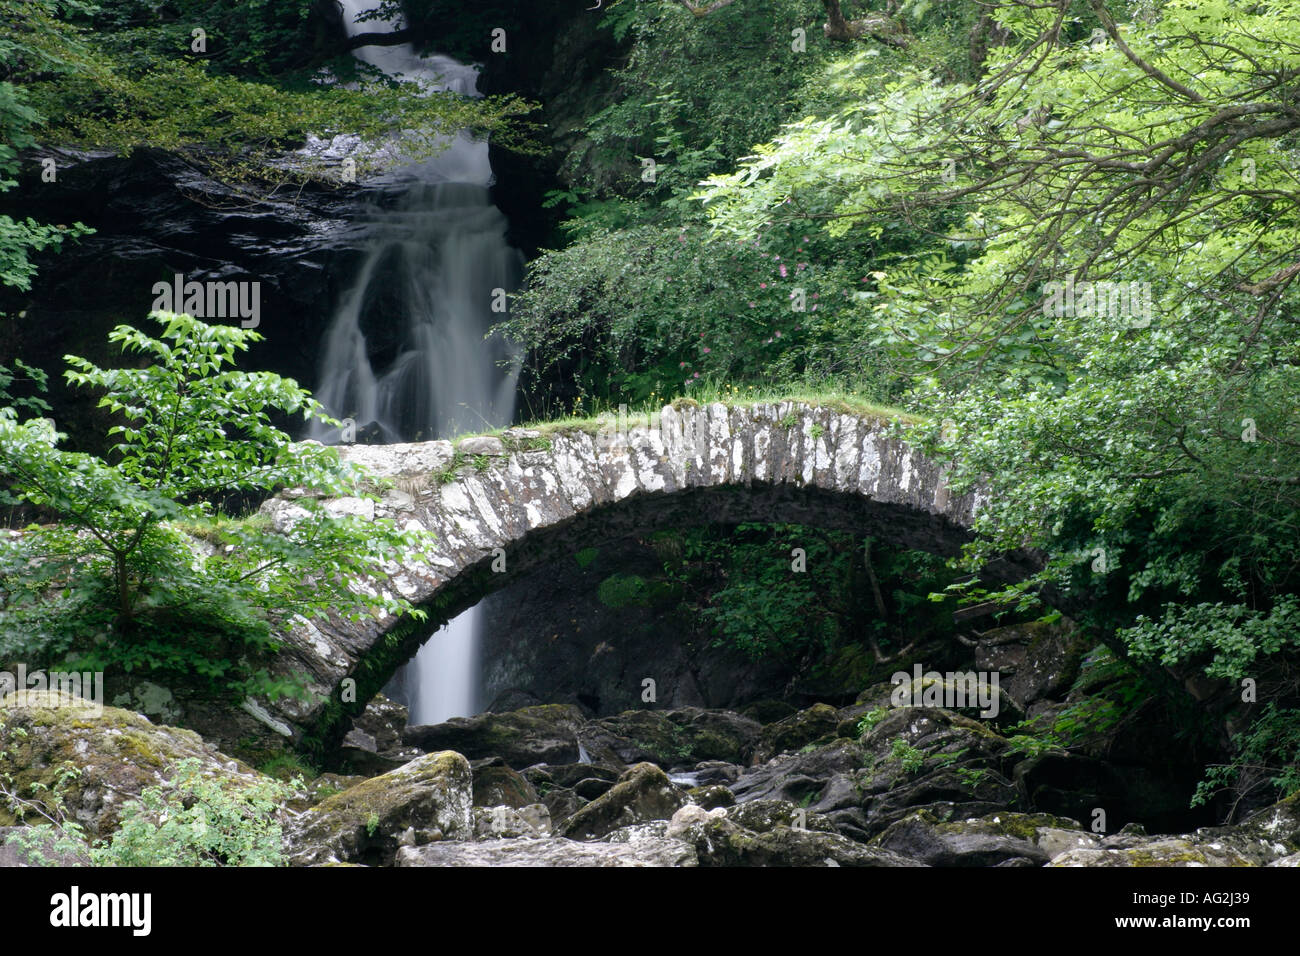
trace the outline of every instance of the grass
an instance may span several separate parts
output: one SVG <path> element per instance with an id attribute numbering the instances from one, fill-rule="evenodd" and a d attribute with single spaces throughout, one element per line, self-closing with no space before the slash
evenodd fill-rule
<path id="1" fill-rule="evenodd" d="M 696 408 L 719 402 L 729 408 L 748 408 L 761 404 L 795 403 L 886 423 L 895 421 L 910 424 L 925 422 L 924 417 L 893 407 L 874 403 L 847 392 L 740 388 L 727 385 L 701 384 L 692 396 L 676 398 L 669 403 L 675 409 Z M 490 456 L 471 456 L 459 451 L 458 445 L 469 437 L 489 436 L 501 439 L 507 450 L 512 452 L 550 450 L 553 436 L 577 433 L 595 435 L 618 422 L 618 406 L 611 403 L 588 414 L 522 424 L 457 435 L 452 440 L 455 450 L 451 461 L 432 478 L 438 485 L 454 481 L 462 468 L 472 467 L 481 473 L 491 466 Z M 635 427 L 648 422 L 665 407 L 662 403 L 646 401 L 626 408 L 628 427 Z M 799 422 L 799 416 L 791 411 L 778 424 L 791 429 Z M 824 432 L 824 426 L 814 424 L 812 437 L 817 440 Z M 519 435 L 521 431 L 535 431 L 535 435 Z"/>
<path id="2" fill-rule="evenodd" d="M 793 402 L 884 422 L 899 421 L 909 424 L 918 424 L 924 421 L 923 417 L 897 408 L 870 402 L 859 396 L 833 391 L 790 391 L 753 389 L 745 392 L 725 386 L 711 387 L 701 387 L 692 397 L 680 397 L 668 403 L 675 409 L 690 408 L 719 403 L 731 408 L 747 408 L 755 405 Z M 539 432 L 543 435 L 578 431 L 594 434 L 617 419 L 618 407 L 612 403 L 587 415 L 578 415 L 546 421 L 528 423 L 518 427 Z M 664 406 L 659 403 L 645 402 L 627 407 L 629 427 L 660 411 Z M 781 423 L 791 428 L 798 418 L 791 412 Z"/>

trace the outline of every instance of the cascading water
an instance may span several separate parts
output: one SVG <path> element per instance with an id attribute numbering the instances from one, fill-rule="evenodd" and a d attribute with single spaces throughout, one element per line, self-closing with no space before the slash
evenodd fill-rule
<path id="1" fill-rule="evenodd" d="M 449 138 L 447 148 L 427 161 L 402 168 L 388 178 L 410 184 L 393 209 L 374 209 L 366 253 L 355 280 L 333 317 L 324 343 L 316 398 L 337 418 L 350 418 L 359 430 L 387 442 L 435 439 L 510 423 L 519 368 L 508 343 L 498 336 L 486 337 L 494 320 L 493 301 L 515 287 L 522 273 L 523 257 L 506 243 L 506 219 L 491 201 L 488 189 L 493 180 L 486 141 L 463 132 Z M 432 636 L 389 686 L 409 704 L 411 724 L 431 723 L 478 712 L 478 609 L 469 609 Z M 389 74 L 419 81 L 432 93 L 446 90 L 477 97 L 477 70 L 444 56 L 420 57 L 409 44 L 359 47 L 355 56 Z M 355 21 L 358 15 L 375 7 L 375 0 L 339 0 L 348 33 L 396 31 L 401 23 L 391 20 Z M 340 439 L 339 430 L 316 429 L 311 436 L 329 443 Z"/>

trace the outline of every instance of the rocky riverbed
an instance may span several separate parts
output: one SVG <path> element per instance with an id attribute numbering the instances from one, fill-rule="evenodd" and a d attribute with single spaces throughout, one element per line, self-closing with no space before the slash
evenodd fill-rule
<path id="1" fill-rule="evenodd" d="M 543 705 L 407 728 L 405 709 L 381 697 L 372 702 L 349 736 L 344 757 L 358 773 L 320 775 L 281 808 L 286 857 L 292 865 L 481 866 L 1300 866 L 1300 796 L 1259 810 L 1237 824 L 1160 835 L 1131 820 L 1116 832 L 1096 832 L 1061 808 L 1098 801 L 1099 780 L 1067 753 L 1024 753 L 992 723 L 939 707 L 893 707 L 889 683 L 867 688 L 851 706 L 814 705 L 797 711 L 774 702 L 737 712 L 705 708 L 643 709 L 594 719 L 574 705 Z M 116 707 L 90 718 L 38 699 L 1 710 L 0 775 L 9 775 L 20 792 L 50 781 L 66 761 L 80 768 L 66 802 L 91 839 L 112 834 L 123 805 L 183 759 L 199 759 L 207 772 L 236 787 L 260 775 L 190 731 L 167 727 Z"/>

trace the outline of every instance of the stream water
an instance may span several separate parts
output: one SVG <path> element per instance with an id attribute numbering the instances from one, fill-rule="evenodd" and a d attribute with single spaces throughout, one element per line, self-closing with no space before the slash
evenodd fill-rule
<path id="1" fill-rule="evenodd" d="M 386 442 L 429 440 L 508 424 L 513 414 L 518 367 L 509 344 L 498 336 L 487 337 L 495 318 L 493 303 L 515 288 L 522 274 L 523 258 L 506 240 L 507 220 L 491 201 L 492 172 L 487 141 L 461 131 L 433 158 L 385 174 L 406 189 L 394 204 L 371 211 L 366 251 L 354 280 L 331 319 L 322 348 L 316 397 L 335 417 L 352 419 L 358 430 Z M 435 723 L 454 716 L 469 716 L 479 711 L 478 608 L 470 608 L 435 633 L 385 690 L 408 705 L 412 724 Z M 477 97 L 477 70 L 443 55 L 421 56 L 408 44 L 360 46 L 354 55 L 389 74 L 419 81 L 432 93 L 446 91 Z M 355 21 L 357 15 L 375 7 L 374 0 L 340 0 L 348 35 L 398 30 L 400 20 Z M 326 442 L 339 441 L 339 430 L 318 428 L 311 436 Z"/>

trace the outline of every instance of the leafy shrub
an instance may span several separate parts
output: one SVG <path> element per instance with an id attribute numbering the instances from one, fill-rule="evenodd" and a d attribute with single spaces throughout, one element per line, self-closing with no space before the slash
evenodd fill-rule
<path id="1" fill-rule="evenodd" d="M 295 443 L 269 420 L 271 411 L 325 418 L 319 405 L 290 379 L 231 369 L 237 353 L 262 336 L 242 328 L 207 325 L 187 315 L 156 313 L 163 334 L 156 340 L 128 326 L 119 326 L 109 338 L 153 361 L 143 367 L 105 370 L 70 355 L 68 380 L 105 391 L 100 404 L 117 415 L 111 461 L 57 448 L 60 437 L 46 419 L 18 420 L 14 408 L 0 408 L 0 470 L 22 500 L 60 515 L 63 523 L 31 528 L 0 541 L 0 593 L 7 611 L 0 619 L 0 652 L 46 665 L 69 655 L 78 669 L 142 672 L 240 693 L 302 693 L 299 684 L 269 679 L 264 663 L 278 648 L 276 629 L 290 626 L 295 618 L 365 618 L 377 612 L 422 614 L 401 598 L 352 590 L 349 580 L 383 573 L 384 562 L 429 543 L 427 534 L 401 532 L 390 522 L 333 515 L 311 497 L 299 499 L 300 519 L 277 532 L 261 515 L 236 521 L 220 513 L 218 504 L 234 493 L 266 497 L 282 486 L 301 487 L 327 495 L 362 495 L 363 470 L 342 467 L 333 448 Z"/>

